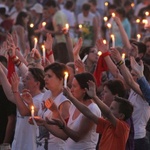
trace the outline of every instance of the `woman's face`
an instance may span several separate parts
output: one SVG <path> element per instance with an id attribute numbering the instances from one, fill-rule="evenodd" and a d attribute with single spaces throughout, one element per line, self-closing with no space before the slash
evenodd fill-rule
<path id="1" fill-rule="evenodd" d="M 77 78 L 73 78 L 72 84 L 71 91 L 74 97 L 79 100 L 82 100 L 85 94 L 85 90 L 81 88 L 77 80 L 75 79 Z"/>
<path id="2" fill-rule="evenodd" d="M 24 88 L 29 89 L 31 92 L 35 87 L 36 85 L 37 87 L 37 80 L 36 82 L 32 74 L 30 74 L 32 73 L 28 71 L 23 79 Z"/>
<path id="3" fill-rule="evenodd" d="M 89 60 L 94 63 L 96 63 L 98 60 L 98 52 L 96 48 L 91 48 L 88 55 L 88 60 Z"/>
<path id="4" fill-rule="evenodd" d="M 104 86 L 103 93 L 103 101 L 109 108 L 110 106 L 110 105 L 112 102 L 115 95 L 112 94 L 112 93 L 107 86 Z"/>
<path id="5" fill-rule="evenodd" d="M 56 89 L 58 89 L 58 88 L 63 86 L 63 79 L 60 80 L 50 68 L 49 70 L 45 72 L 45 78 L 44 76 L 45 86 L 46 88 L 52 91 Z"/>

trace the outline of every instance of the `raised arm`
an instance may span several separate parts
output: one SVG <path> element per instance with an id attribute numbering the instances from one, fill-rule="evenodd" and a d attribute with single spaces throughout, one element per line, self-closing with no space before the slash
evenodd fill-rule
<path id="1" fill-rule="evenodd" d="M 114 48 L 111 52 L 111 55 L 116 62 L 117 62 L 119 69 L 120 70 L 122 75 L 124 78 L 127 85 L 131 88 L 138 94 L 141 96 L 142 96 L 142 93 L 139 87 L 139 86 L 134 80 L 130 72 L 129 71 L 129 70 L 126 66 L 124 62 L 122 60 L 121 56 L 117 50 L 115 49 Z"/>
<path id="2" fill-rule="evenodd" d="M 144 65 L 142 60 L 140 60 L 139 64 L 136 62 L 134 57 L 130 57 L 131 66 L 134 71 L 136 72 L 137 76 L 138 77 L 137 82 L 139 85 L 144 97 L 150 105 L 150 93 L 149 95 L 150 91 L 150 85 L 148 81 L 146 79 L 143 73 L 144 69 Z"/>

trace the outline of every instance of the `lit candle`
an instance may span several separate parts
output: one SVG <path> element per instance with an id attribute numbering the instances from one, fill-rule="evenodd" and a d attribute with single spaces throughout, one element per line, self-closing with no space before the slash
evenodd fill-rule
<path id="1" fill-rule="evenodd" d="M 115 45 L 115 38 L 114 34 L 111 34 L 112 42 L 112 46 L 114 49 Z"/>
<path id="2" fill-rule="evenodd" d="M 105 16 L 103 19 L 106 23 L 108 21 L 108 17 Z"/>
<path id="3" fill-rule="evenodd" d="M 83 64 L 84 63 L 88 56 L 87 53 L 82 60 Z"/>
<path id="4" fill-rule="evenodd" d="M 137 34 L 137 41 L 140 42 L 141 35 L 139 34 Z"/>
<path id="5" fill-rule="evenodd" d="M 34 47 L 36 50 L 37 44 L 37 38 L 34 38 Z"/>
<path id="6" fill-rule="evenodd" d="M 43 58 L 43 62 L 45 63 L 46 58 L 45 47 L 43 44 L 42 46 Z"/>
<path id="7" fill-rule="evenodd" d="M 111 24 L 109 23 L 107 23 L 107 27 L 110 29 L 111 28 Z"/>
<path id="8" fill-rule="evenodd" d="M 36 133 L 37 135 L 35 136 L 39 136 L 39 132 L 37 124 L 34 118 L 34 106 L 31 106 L 31 116 L 34 124 L 36 128 Z"/>
<path id="9" fill-rule="evenodd" d="M 34 118 L 34 106 L 31 106 L 31 116 L 33 120 Z"/>
<path id="10" fill-rule="evenodd" d="M 140 19 L 136 19 L 136 23 L 140 23 Z"/>
<path id="11" fill-rule="evenodd" d="M 69 28 L 69 24 L 67 24 L 69 23 L 65 24 L 66 31 L 68 32 Z"/>
<path id="12" fill-rule="evenodd" d="M 79 24 L 79 31 L 82 31 L 82 24 Z"/>
<path id="13" fill-rule="evenodd" d="M 32 22 L 30 25 L 30 28 L 33 28 L 34 26 L 34 24 Z"/>
<path id="14" fill-rule="evenodd" d="M 149 16 L 149 12 L 147 10 L 145 13 L 146 16 Z"/>
<path id="15" fill-rule="evenodd" d="M 116 16 L 115 13 L 112 13 L 112 17 L 114 18 Z"/>
<path id="16" fill-rule="evenodd" d="M 69 72 L 64 72 L 65 76 L 64 77 L 64 86 L 66 89 L 67 85 L 68 73 Z"/>
<path id="17" fill-rule="evenodd" d="M 122 53 L 122 60 L 125 60 L 125 55 L 126 57 L 125 53 Z"/>
<path id="18" fill-rule="evenodd" d="M 131 3 L 131 4 L 132 9 L 135 5 L 134 3 Z"/>
<path id="19" fill-rule="evenodd" d="M 106 44 L 107 43 L 105 39 L 103 39 L 103 43 Z"/>
<path id="20" fill-rule="evenodd" d="M 44 28 L 46 26 L 46 22 L 42 22 L 42 27 Z"/>
<path id="21" fill-rule="evenodd" d="M 108 6 L 108 2 L 106 2 L 103 4 L 107 7 Z"/>

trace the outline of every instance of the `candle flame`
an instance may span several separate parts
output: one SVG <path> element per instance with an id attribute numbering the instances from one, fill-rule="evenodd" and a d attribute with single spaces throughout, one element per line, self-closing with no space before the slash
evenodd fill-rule
<path id="1" fill-rule="evenodd" d="M 114 39 L 114 34 L 111 34 L 111 38 Z"/>
<path id="2" fill-rule="evenodd" d="M 140 19 L 136 19 L 136 23 L 140 23 Z"/>
<path id="3" fill-rule="evenodd" d="M 66 29 L 69 29 L 69 24 L 68 23 L 65 25 Z"/>
<path id="4" fill-rule="evenodd" d="M 126 54 L 125 53 L 122 53 L 122 58 L 124 61 Z"/>
<path id="5" fill-rule="evenodd" d="M 79 29 L 83 28 L 82 27 L 82 24 L 79 24 Z"/>
<path id="6" fill-rule="evenodd" d="M 101 56 L 102 54 L 102 52 L 100 51 L 98 51 L 98 55 Z"/>
<path id="7" fill-rule="evenodd" d="M 104 5 L 107 6 L 108 6 L 108 2 L 105 2 Z"/>
<path id="8" fill-rule="evenodd" d="M 108 21 L 108 17 L 105 16 L 103 19 L 105 22 Z"/>
<path id="9" fill-rule="evenodd" d="M 42 22 L 42 26 L 45 27 L 46 26 L 46 22 Z"/>
<path id="10" fill-rule="evenodd" d="M 37 42 L 37 38 L 35 36 L 34 41 Z"/>
<path id="11" fill-rule="evenodd" d="M 113 19 L 116 15 L 115 13 L 112 13 L 112 14 Z"/>
<path id="12" fill-rule="evenodd" d="M 149 12 L 147 10 L 145 13 L 146 16 L 149 16 Z"/>
<path id="13" fill-rule="evenodd" d="M 68 72 L 64 72 L 66 79 L 68 76 Z"/>
<path id="14" fill-rule="evenodd" d="M 30 25 L 30 28 L 33 28 L 34 26 L 34 24 L 32 22 Z"/>
<path id="15" fill-rule="evenodd" d="M 111 28 L 111 24 L 109 23 L 107 23 L 107 27 L 110 29 Z"/>
<path id="16" fill-rule="evenodd" d="M 132 9 L 135 5 L 134 3 L 131 3 L 131 4 Z"/>
<path id="17" fill-rule="evenodd" d="M 31 106 L 31 110 L 34 110 L 34 106 Z"/>
<path id="18" fill-rule="evenodd" d="M 105 45 L 107 43 L 105 39 L 104 38 L 103 42 Z"/>

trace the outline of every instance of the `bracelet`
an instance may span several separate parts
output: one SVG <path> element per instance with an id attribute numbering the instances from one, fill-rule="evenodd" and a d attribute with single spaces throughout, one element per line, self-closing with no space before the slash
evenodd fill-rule
<path id="1" fill-rule="evenodd" d="M 39 59 L 33 61 L 36 63 L 40 63 L 41 61 L 40 57 Z"/>
<path id="2" fill-rule="evenodd" d="M 119 67 L 120 66 L 125 62 L 122 60 L 120 60 L 116 65 Z"/>
<path id="3" fill-rule="evenodd" d="M 103 54 L 101 55 L 103 58 L 111 54 L 109 53 L 111 52 L 106 51 L 108 52 L 101 53 Z"/>
<path id="4" fill-rule="evenodd" d="M 19 60 L 17 64 L 15 64 L 18 68 L 20 66 L 22 62 Z"/>
<path id="5" fill-rule="evenodd" d="M 52 50 L 48 53 L 46 53 L 46 58 L 47 58 L 54 53 L 53 52 Z"/>

